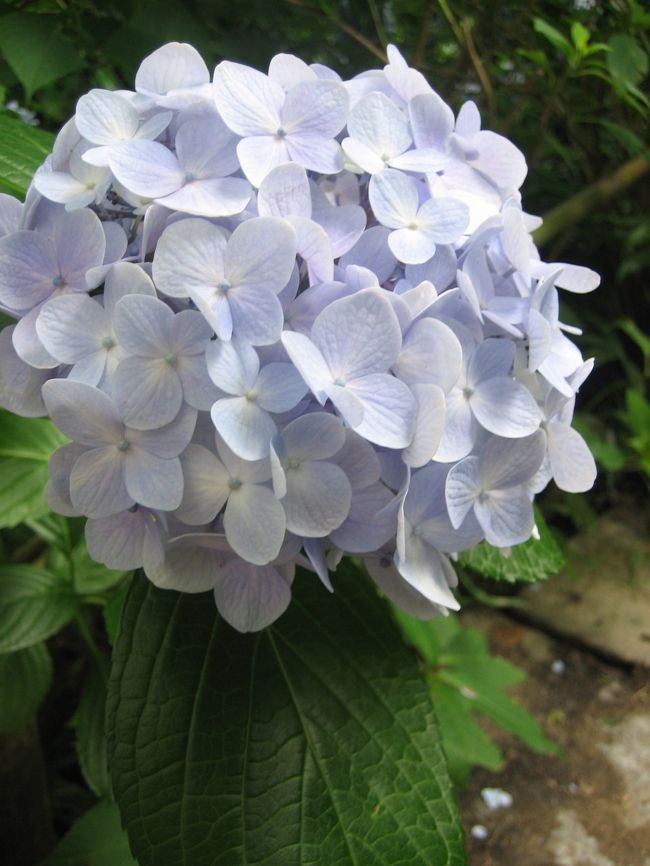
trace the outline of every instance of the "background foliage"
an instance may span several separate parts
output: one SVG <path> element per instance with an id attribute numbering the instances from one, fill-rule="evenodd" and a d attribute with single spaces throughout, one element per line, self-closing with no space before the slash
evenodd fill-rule
<path id="1" fill-rule="evenodd" d="M 21 196 L 32 173 L 51 149 L 52 135 L 73 112 L 76 99 L 91 87 L 130 87 L 141 57 L 168 40 L 193 42 L 211 66 L 224 57 L 264 68 L 273 54 L 285 50 L 333 66 L 345 77 L 381 63 L 386 42 L 395 42 L 454 108 L 470 97 L 480 105 L 485 126 L 510 136 L 528 157 L 529 175 L 523 189 L 525 209 L 546 216 L 537 237 L 545 259 L 576 261 L 602 273 L 603 287 L 593 295 L 573 297 L 562 318 L 586 330 L 579 342 L 586 356 L 596 355 L 597 369 L 580 393 L 578 427 L 591 444 L 601 470 L 595 493 L 585 497 L 550 491 L 541 499 L 550 530 L 540 520 L 542 543 L 531 542 L 506 560 L 483 545 L 461 558 L 463 600 L 514 605 L 509 595 L 494 602 L 490 594 L 506 583 L 542 579 L 562 567 L 561 537 L 592 522 L 596 513 L 624 501 L 645 504 L 650 480 L 650 406 L 647 389 L 650 372 L 650 239 L 647 78 L 650 49 L 650 14 L 638 0 L 500 0 L 487 4 L 472 0 L 301 0 L 232 2 L 224 0 L 1 0 L 0 17 L 0 190 Z M 2 787 L 21 783 L 0 817 L 13 831 L 6 846 L 19 866 L 46 858 L 48 866 L 134 866 L 111 796 L 104 719 L 110 649 L 131 577 L 95 566 L 86 553 L 81 522 L 50 515 L 42 497 L 49 454 L 62 440 L 50 421 L 18 419 L 3 411 L 0 424 L 0 753 L 17 756 Z M 491 656 L 482 636 L 450 617 L 426 625 L 395 614 L 406 641 L 414 647 L 435 705 L 451 778 L 461 784 L 475 764 L 498 769 L 502 757 L 479 723 L 486 716 L 542 753 L 554 750 L 535 721 L 506 695 L 523 674 L 511 665 Z M 128 611 L 147 590 L 138 578 L 131 591 Z M 122 646 L 119 665 L 143 677 L 147 667 L 133 669 Z M 288 640 L 293 624 L 280 620 L 277 641 Z M 350 564 L 347 582 L 361 577 Z M 224 637 L 223 653 L 237 652 Z M 113 693 L 129 684 L 114 679 Z"/>

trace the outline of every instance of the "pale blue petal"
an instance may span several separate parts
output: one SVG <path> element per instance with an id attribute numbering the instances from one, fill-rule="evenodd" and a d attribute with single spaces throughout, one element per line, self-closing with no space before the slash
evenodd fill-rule
<path id="1" fill-rule="evenodd" d="M 43 398 L 49 414 L 53 421 L 68 437 L 87 446 L 96 447 L 117 443 L 123 438 L 124 428 L 120 417 L 112 400 L 105 393 L 94 387 L 73 381 L 57 379 L 46 382 L 43 388 Z"/>
<path id="2" fill-rule="evenodd" d="M 385 374 L 373 374 L 351 381 L 347 387 L 361 403 L 363 407 L 363 419 L 359 425 L 353 425 L 357 433 L 375 444 L 393 448 L 404 448 L 410 443 L 414 433 L 417 406 L 415 398 L 408 387 L 398 379 Z"/>
<path id="3" fill-rule="evenodd" d="M 183 401 L 183 391 L 180 379 L 175 369 L 162 358 L 126 357 L 118 365 L 112 378 L 112 397 L 125 422 L 128 426 L 138 430 L 148 430 L 162 427 L 170 423 L 177 416 Z"/>
<path id="4" fill-rule="evenodd" d="M 350 484 L 344 472 L 333 463 L 304 461 L 296 468 L 289 467 L 286 471 L 287 494 L 281 501 L 286 513 L 287 528 L 298 535 L 309 537 L 323 537 L 340 525 L 346 517 L 350 507 L 352 492 Z"/>
<path id="5" fill-rule="evenodd" d="M 113 445 L 88 450 L 80 455 L 74 465 L 70 478 L 70 498 L 74 508 L 89 517 L 106 517 L 131 507 L 135 501 L 125 487 L 124 472 L 124 454 Z"/>
<path id="6" fill-rule="evenodd" d="M 235 397 L 216 401 L 212 408 L 211 416 L 216 429 L 228 445 L 237 455 L 246 460 L 259 460 L 269 455 L 270 443 L 276 432 L 276 427 L 269 414 L 245 397 Z"/>
<path id="7" fill-rule="evenodd" d="M 252 390 L 259 372 L 259 358 L 252 346 L 246 342 L 235 338 L 228 342 L 220 340 L 214 341 L 209 344 L 206 351 L 206 357 L 207 369 L 211 379 L 218 388 L 226 393 L 239 396 L 247 393 Z"/>
<path id="8" fill-rule="evenodd" d="M 496 377 L 481 381 L 476 387 L 469 399 L 471 408 L 476 418 L 485 429 L 499 436 L 510 438 L 517 438 L 527 436 L 535 432 L 542 420 L 541 411 L 531 394 L 522 384 L 511 379 Z"/>
<path id="9" fill-rule="evenodd" d="M 308 391 L 307 386 L 300 374 L 293 365 L 282 363 L 272 363 L 266 365 L 261 371 L 253 387 L 257 395 L 257 402 L 261 408 L 269 412 L 276 413 L 286 412 L 295 407 Z"/>
<path id="10" fill-rule="evenodd" d="M 183 491 L 183 476 L 179 458 L 165 459 L 136 446 L 131 446 L 125 454 L 124 465 L 124 481 L 129 494 L 136 502 L 147 507 L 171 512 L 181 504 Z"/>
<path id="11" fill-rule="evenodd" d="M 256 565 L 265 565 L 275 559 L 279 554 L 285 532 L 286 522 L 283 508 L 270 489 L 257 484 L 244 484 L 230 494 L 224 517 L 224 529 L 229 543 L 235 552 L 245 560 Z"/>
<path id="12" fill-rule="evenodd" d="M 581 435 L 566 424 L 559 422 L 552 422 L 547 426 L 549 456 L 554 479 L 558 487 L 566 492 L 575 493 L 584 492 L 591 489 L 594 483 L 597 472 L 593 456 Z"/>
<path id="13" fill-rule="evenodd" d="M 228 563 L 220 572 L 216 580 L 214 591 L 216 604 L 220 614 L 233 628 L 242 633 L 258 631 L 266 627 L 276 620 L 288 608 L 291 598 L 290 586 L 275 568 L 268 566 L 259 567 L 236 558 Z"/>
<path id="14" fill-rule="evenodd" d="M 465 458 L 451 468 L 446 480 L 445 494 L 449 516 L 453 527 L 458 529 L 478 499 L 482 489 L 481 477 L 479 470 L 479 458 L 471 456 Z"/>
<path id="15" fill-rule="evenodd" d="M 477 500 L 474 509 L 477 519 L 484 531 L 487 542 L 497 547 L 505 548 L 527 541 L 531 536 L 534 525 L 534 517 L 533 508 L 528 495 L 523 488 L 510 488 L 507 490 L 491 492 L 485 500 Z"/>

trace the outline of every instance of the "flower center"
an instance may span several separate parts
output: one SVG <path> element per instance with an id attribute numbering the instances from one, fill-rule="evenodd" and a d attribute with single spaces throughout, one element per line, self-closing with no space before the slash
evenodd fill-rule
<path id="1" fill-rule="evenodd" d="M 346 382 L 342 378 L 338 377 L 334 380 L 334 384 L 340 387 L 344 387 L 346 386 Z"/>
<path id="2" fill-rule="evenodd" d="M 128 440 L 124 438 L 119 442 L 117 444 L 117 449 L 122 452 L 126 452 L 129 448 L 130 444 Z"/>
<path id="3" fill-rule="evenodd" d="M 105 336 L 101 342 L 101 347 L 108 351 L 113 348 L 116 344 L 115 340 L 110 336 Z"/>
<path id="4" fill-rule="evenodd" d="M 235 491 L 239 489 L 242 485 L 242 483 L 239 479 L 235 478 L 230 478 L 228 482 L 228 486 L 231 491 Z"/>
<path id="5" fill-rule="evenodd" d="M 300 464 L 301 465 L 299 460 L 295 458 L 291 458 L 288 462 L 288 469 L 292 470 L 296 470 L 300 468 Z"/>
<path id="6" fill-rule="evenodd" d="M 52 283 L 53 287 L 57 289 L 63 287 L 65 284 L 65 280 L 63 276 L 59 274 L 52 279 Z"/>
<path id="7" fill-rule="evenodd" d="M 226 279 L 220 281 L 217 285 L 217 293 L 225 294 L 229 291 L 231 287 L 231 283 Z"/>
<path id="8" fill-rule="evenodd" d="M 164 359 L 166 363 L 172 367 L 176 365 L 177 360 L 177 356 L 176 354 L 172 352 L 167 354 Z"/>
<path id="9" fill-rule="evenodd" d="M 278 139 L 282 139 L 286 137 L 287 133 L 287 132 L 283 127 L 279 127 L 276 131 L 276 136 Z"/>

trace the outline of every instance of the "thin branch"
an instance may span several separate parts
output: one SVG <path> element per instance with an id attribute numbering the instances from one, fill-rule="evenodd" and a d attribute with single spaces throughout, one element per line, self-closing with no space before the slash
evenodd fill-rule
<path id="1" fill-rule="evenodd" d="M 332 24 L 361 45 L 368 51 L 384 63 L 389 62 L 386 53 L 378 47 L 369 39 L 353 27 L 337 19 L 331 17 L 322 12 L 319 8 L 315 7 L 300 0 L 284 0 L 288 3 Z"/>
<path id="2" fill-rule="evenodd" d="M 544 224 L 533 233 L 535 244 L 542 246 L 592 213 L 594 209 L 602 205 L 639 180 L 650 171 L 650 161 L 644 156 L 637 156 L 621 166 L 612 174 L 587 187 L 544 215 Z"/>
<path id="3" fill-rule="evenodd" d="M 430 26 L 437 3 L 435 1 L 430 3 L 425 12 L 422 20 L 420 32 L 416 46 L 413 62 L 414 67 L 418 68 L 422 65 L 424 54 L 430 31 Z"/>
<path id="4" fill-rule="evenodd" d="M 467 22 L 463 22 L 462 27 L 466 48 L 473 66 L 479 79 L 485 95 L 488 111 L 490 118 L 494 117 L 496 110 L 496 101 L 494 91 L 486 69 L 476 49 L 472 34 L 471 28 Z"/>
<path id="5" fill-rule="evenodd" d="M 383 48 L 386 48 L 388 41 L 387 35 L 376 4 L 375 0 L 367 0 L 368 5 L 379 40 Z"/>

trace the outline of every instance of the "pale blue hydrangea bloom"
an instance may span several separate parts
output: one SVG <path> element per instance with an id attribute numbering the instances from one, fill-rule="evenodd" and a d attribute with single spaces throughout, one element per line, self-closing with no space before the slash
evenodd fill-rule
<path id="1" fill-rule="evenodd" d="M 346 554 L 361 555 L 381 592 L 410 614 L 425 619 L 457 606 L 453 556 L 483 541 L 503 549 L 536 537 L 532 499 L 552 480 L 566 492 L 587 491 L 596 477 L 593 456 L 571 424 L 577 391 L 591 370 L 560 319 L 558 289 L 581 293 L 597 288 L 598 275 L 577 265 L 541 261 L 531 234 L 540 221 L 522 210 L 519 188 L 527 172 L 524 157 L 508 139 L 482 128 L 477 107 L 469 101 L 456 114 L 392 45 L 385 66 L 343 82 L 334 71 L 286 53 L 272 58 L 267 74 L 226 60 L 211 73 L 193 46 L 170 42 L 141 62 L 133 91 L 92 90 L 81 98 L 24 201 L 0 194 L 0 308 L 18 321 L 0 333 L 0 405 L 25 416 L 48 415 L 72 441 L 52 454 L 45 496 L 50 507 L 63 515 L 84 515 L 90 555 L 113 569 L 139 568 L 160 588 L 212 593 L 221 616 L 241 632 L 262 629 L 287 610 L 296 566 L 310 569 L 332 591 L 331 573 Z"/>

